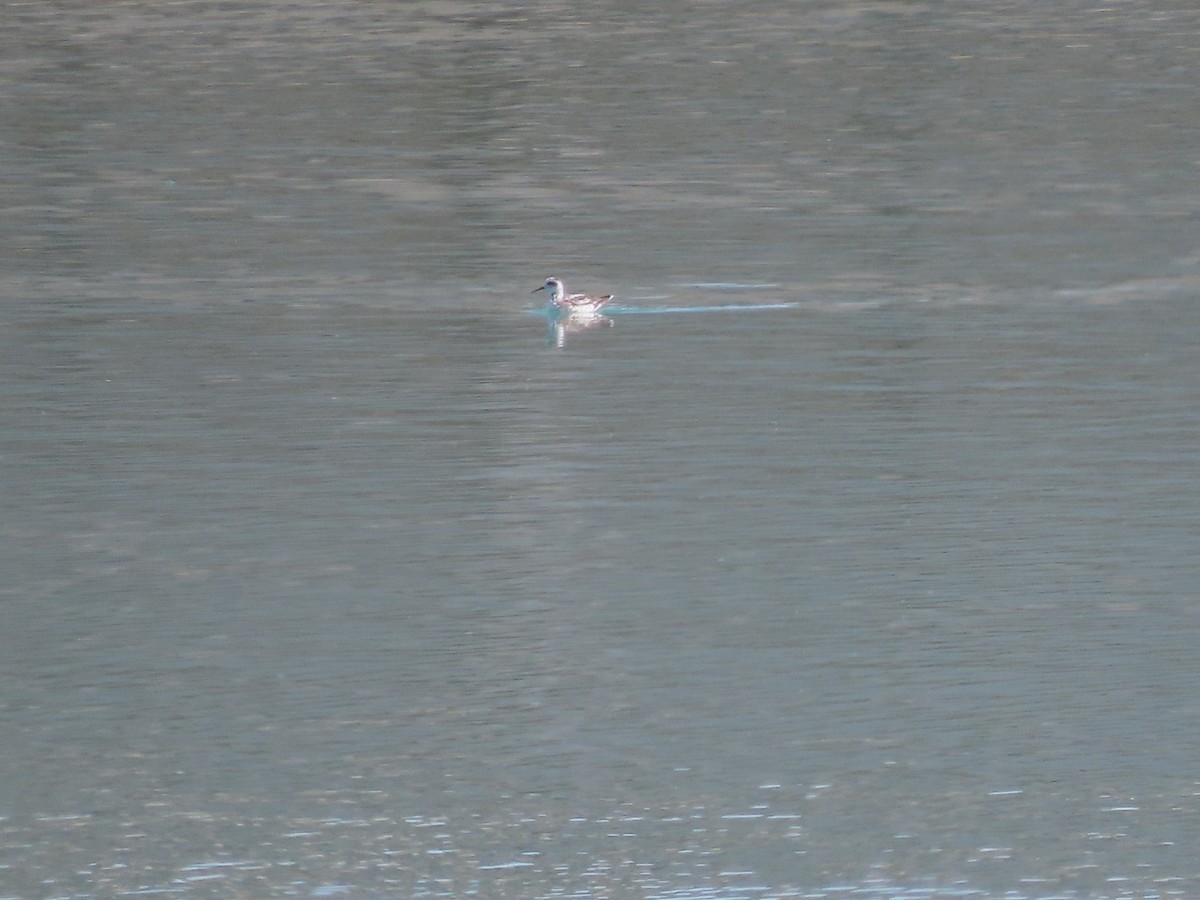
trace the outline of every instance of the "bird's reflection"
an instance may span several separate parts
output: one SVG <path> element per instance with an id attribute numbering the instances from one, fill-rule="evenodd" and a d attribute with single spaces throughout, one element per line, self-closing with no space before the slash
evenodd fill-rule
<path id="1" fill-rule="evenodd" d="M 559 348 L 565 347 L 567 335 L 576 333 L 600 326 L 609 327 L 613 326 L 613 320 L 606 316 L 593 312 L 584 313 L 567 311 L 557 311 L 548 315 L 548 325 L 547 338 L 550 345 Z"/>

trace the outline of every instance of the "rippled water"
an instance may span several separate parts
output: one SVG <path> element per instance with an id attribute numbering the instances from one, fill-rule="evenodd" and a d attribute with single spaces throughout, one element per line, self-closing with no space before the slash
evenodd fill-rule
<path id="1" fill-rule="evenodd" d="M 828 4 L 123 4 L 5 8 L 0 175 L 11 188 L 0 228 L 0 572 L 0 897 L 218 896 L 807 897 L 1189 897 L 1200 893 L 1197 640 L 1200 233 L 1196 223 L 1197 12 L 1186 5 L 832 3 Z M 548 347 L 529 292 L 554 271 L 576 289 L 619 294 L 613 323 Z"/>

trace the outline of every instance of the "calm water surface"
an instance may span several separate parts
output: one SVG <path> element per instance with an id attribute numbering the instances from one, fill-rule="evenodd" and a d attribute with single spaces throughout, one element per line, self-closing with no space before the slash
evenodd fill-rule
<path id="1" fill-rule="evenodd" d="M 0 897 L 216 897 L 1071 898 L 1200 896 L 1200 707 L 1195 690 L 1200 629 L 1200 442 L 1199 16 L 1191 4 L 623 3 L 11 4 L 3 10 L 0 315 Z M 627 315 L 549 348 L 528 293 L 553 272 L 635 309 L 788 303 L 786 310 Z"/>

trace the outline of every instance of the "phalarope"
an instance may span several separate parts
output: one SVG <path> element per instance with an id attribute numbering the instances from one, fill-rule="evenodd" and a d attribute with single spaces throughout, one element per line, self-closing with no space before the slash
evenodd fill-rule
<path id="1" fill-rule="evenodd" d="M 614 298 L 614 295 L 594 297 L 583 294 L 568 294 L 562 279 L 553 276 L 548 278 L 542 286 L 530 293 L 536 293 L 545 289 L 549 293 L 548 310 L 554 314 L 583 318 L 597 316 L 600 309 Z"/>

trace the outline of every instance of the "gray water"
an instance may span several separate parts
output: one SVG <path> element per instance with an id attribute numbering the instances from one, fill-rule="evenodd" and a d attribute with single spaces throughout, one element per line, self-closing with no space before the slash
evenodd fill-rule
<path id="1" fill-rule="evenodd" d="M 1196 691 L 1200 577 L 1200 304 L 1200 15 L 1191 4 L 883 3 L 195 3 L 11 4 L 0 10 L 0 180 L 5 186 L 0 241 L 0 897 L 246 897 L 1039 898 L 1200 897 L 1200 705 Z M 580 290 L 616 294 L 627 313 L 552 348 L 528 293 L 553 272 Z M 766 303 L 790 308 L 723 313 L 700 308 Z"/>

